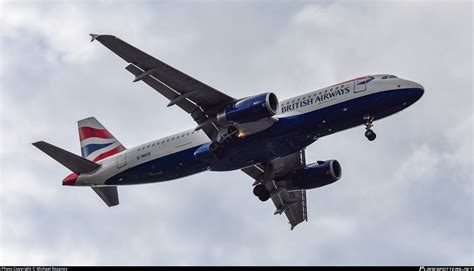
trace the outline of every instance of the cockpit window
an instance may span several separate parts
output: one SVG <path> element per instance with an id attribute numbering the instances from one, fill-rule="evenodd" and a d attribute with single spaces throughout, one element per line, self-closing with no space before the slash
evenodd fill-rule
<path id="1" fill-rule="evenodd" d="M 381 77 L 379 77 L 383 80 L 386 79 L 399 78 L 397 76 L 391 75 L 385 74 L 387 75 L 381 75 Z"/>
<path id="2" fill-rule="evenodd" d="M 380 79 L 384 80 L 385 79 L 386 79 L 399 78 L 394 75 L 386 74 L 381 74 L 380 77 Z"/>

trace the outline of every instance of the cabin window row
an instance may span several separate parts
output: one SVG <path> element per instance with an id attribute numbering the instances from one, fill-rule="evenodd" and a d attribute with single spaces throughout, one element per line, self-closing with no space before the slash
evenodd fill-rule
<path id="1" fill-rule="evenodd" d="M 158 146 L 161 142 L 161 144 L 165 144 L 163 143 L 173 141 L 176 139 L 182 138 L 186 136 L 188 136 L 195 133 L 197 131 L 193 131 L 193 132 L 184 133 L 180 135 L 171 137 L 171 138 L 164 139 L 160 142 L 160 141 L 153 142 L 152 144 L 147 144 L 149 145 L 143 146 L 138 148 L 137 151 L 143 150 L 151 147 Z"/>

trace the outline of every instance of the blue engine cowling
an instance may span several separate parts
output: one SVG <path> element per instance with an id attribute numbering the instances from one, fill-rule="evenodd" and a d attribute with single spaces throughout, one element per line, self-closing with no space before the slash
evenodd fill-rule
<path id="1" fill-rule="evenodd" d="M 215 158 L 212 154 L 209 149 L 211 142 L 210 142 L 200 146 L 200 147 L 195 150 L 194 155 L 197 160 L 204 162 L 211 162 L 215 160 Z"/>
<path id="2" fill-rule="evenodd" d="M 330 160 L 322 162 L 314 163 L 308 165 L 304 168 L 298 169 L 292 172 L 292 174 L 290 175 L 295 189 L 311 189 L 321 187 L 330 184 L 339 180 L 342 174 L 342 168 L 337 160 Z"/>
<path id="3" fill-rule="evenodd" d="M 217 115 L 217 119 L 218 123 L 222 125 L 226 125 L 236 123 L 241 124 L 254 122 L 271 117 L 277 112 L 278 108 L 278 99 L 274 93 L 269 92 L 254 96 L 245 98 L 229 106 L 222 112 Z"/>

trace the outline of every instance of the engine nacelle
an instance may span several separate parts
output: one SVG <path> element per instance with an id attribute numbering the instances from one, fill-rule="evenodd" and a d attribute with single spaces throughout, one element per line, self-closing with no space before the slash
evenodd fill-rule
<path id="1" fill-rule="evenodd" d="M 269 92 L 254 96 L 245 98 L 239 101 L 234 104 L 229 106 L 222 112 L 217 115 L 217 122 L 222 125 L 227 125 L 235 123 L 241 124 L 254 122 L 271 117 L 277 112 L 279 103 L 277 98 L 274 93 Z"/>
<path id="2" fill-rule="evenodd" d="M 213 143 L 207 143 L 202 145 L 197 149 L 195 150 L 194 155 L 197 160 L 205 162 L 211 162 L 215 160 L 215 156 L 211 153 L 210 146 Z"/>
<path id="3" fill-rule="evenodd" d="M 330 184 L 339 180 L 342 174 L 342 168 L 337 160 L 330 160 L 322 162 L 314 163 L 308 165 L 304 168 L 298 169 L 294 171 L 291 175 L 292 182 L 295 189 L 311 189 L 321 187 Z"/>

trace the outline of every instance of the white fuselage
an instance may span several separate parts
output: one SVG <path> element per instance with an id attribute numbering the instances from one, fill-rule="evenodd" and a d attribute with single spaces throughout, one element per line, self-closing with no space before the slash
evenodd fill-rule
<path id="1" fill-rule="evenodd" d="M 195 131 L 191 129 L 149 142 L 124 151 L 97 162 L 102 165 L 95 172 L 80 174 L 75 184 L 81 186 L 102 186 L 106 180 L 117 174 L 145 163 L 199 146 L 210 141 L 207 135 L 201 130 Z M 274 117 L 277 119 L 304 114 L 310 112 L 320 110 L 327 107 L 369 95 L 390 90 L 417 88 L 422 88 L 422 86 L 414 82 L 398 78 L 390 78 L 382 79 L 385 75 L 374 75 L 348 81 L 301 95 L 284 100 L 280 102 L 278 112 Z M 201 170 L 208 170 L 205 166 Z M 153 174 L 160 174 L 160 172 L 154 172 Z M 363 84 L 364 80 L 369 82 Z M 349 109 L 347 114 L 351 114 Z"/>

